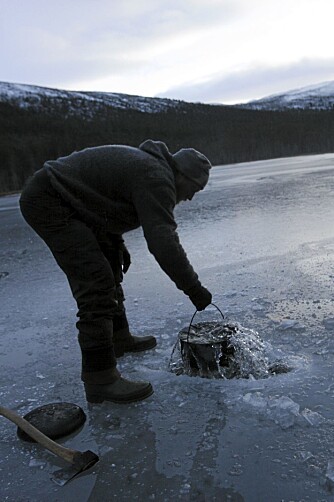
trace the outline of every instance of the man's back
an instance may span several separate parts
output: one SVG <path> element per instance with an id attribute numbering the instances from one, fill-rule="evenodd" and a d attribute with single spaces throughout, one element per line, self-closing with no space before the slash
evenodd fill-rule
<path id="1" fill-rule="evenodd" d="M 86 149 L 73 153 L 68 156 L 46 162 L 45 166 L 52 185 L 57 191 L 83 218 L 87 223 L 100 228 L 106 226 L 106 230 L 116 233 L 123 233 L 139 226 L 138 213 L 141 209 L 137 207 L 143 200 L 143 193 L 153 190 L 159 184 L 159 191 L 168 190 L 172 206 L 175 192 L 173 171 L 165 156 L 156 157 L 143 149 L 120 145 L 106 145 Z"/>

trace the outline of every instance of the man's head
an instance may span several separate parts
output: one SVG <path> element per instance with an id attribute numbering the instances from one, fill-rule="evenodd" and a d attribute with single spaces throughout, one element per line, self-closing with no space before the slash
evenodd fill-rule
<path id="1" fill-rule="evenodd" d="M 176 169 L 176 178 L 177 202 L 184 200 L 191 200 L 195 193 L 203 189 L 207 184 L 209 177 L 209 172 L 211 168 L 211 163 L 203 154 L 192 148 L 185 148 L 180 150 L 173 155 L 174 164 Z"/>

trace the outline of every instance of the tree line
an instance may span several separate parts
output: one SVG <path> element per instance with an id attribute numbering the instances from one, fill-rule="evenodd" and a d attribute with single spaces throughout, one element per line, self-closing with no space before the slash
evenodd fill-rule
<path id="1" fill-rule="evenodd" d="M 192 147 L 201 151 L 215 164 L 225 164 L 299 155 L 334 152 L 334 111 L 299 110 L 267 111 L 243 109 L 238 107 L 184 103 L 157 113 L 149 113 L 131 109 L 122 109 L 109 106 L 101 106 L 85 117 L 79 113 L 69 113 L 69 104 L 64 102 L 52 107 L 45 106 L 41 109 L 23 108 L 7 103 L 0 103 L 0 193 L 20 191 L 28 177 L 35 171 L 41 168 L 46 160 L 56 158 L 86 147 L 108 144 L 127 144 L 135 147 L 148 138 L 164 141 L 172 152 L 184 147 Z"/>

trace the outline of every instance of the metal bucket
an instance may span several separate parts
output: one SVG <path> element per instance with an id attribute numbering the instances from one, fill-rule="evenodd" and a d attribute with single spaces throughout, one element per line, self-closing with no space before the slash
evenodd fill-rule
<path id="1" fill-rule="evenodd" d="M 268 343 L 263 341 L 257 332 L 238 323 L 227 322 L 222 313 L 216 305 L 212 304 L 222 315 L 223 321 L 203 322 L 192 324 L 197 311 L 193 316 L 188 327 L 183 328 L 179 333 L 170 358 L 169 367 L 172 372 L 177 375 L 199 376 L 206 378 L 220 378 L 224 379 L 239 378 L 267 378 L 268 376 L 291 371 L 292 367 L 281 358 L 272 360 L 268 355 Z"/>
<path id="2" fill-rule="evenodd" d="M 237 327 L 230 323 L 224 324 L 216 322 L 200 322 L 180 331 L 179 336 L 180 349 L 182 360 L 184 365 L 202 374 L 211 373 L 219 373 L 219 369 L 225 367 L 229 366 L 230 359 L 234 354 L 235 350 L 230 341 L 232 335 L 236 333 Z"/>

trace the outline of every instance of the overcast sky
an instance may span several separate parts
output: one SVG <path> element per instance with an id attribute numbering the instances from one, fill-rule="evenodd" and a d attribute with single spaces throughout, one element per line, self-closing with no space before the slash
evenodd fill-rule
<path id="1" fill-rule="evenodd" d="M 0 81 L 23 83 L 74 90 L 117 92 L 147 96 L 157 96 L 211 103 L 236 103 L 334 79 L 333 25 L 334 13 L 334 0 L 56 0 L 0 0 Z"/>

